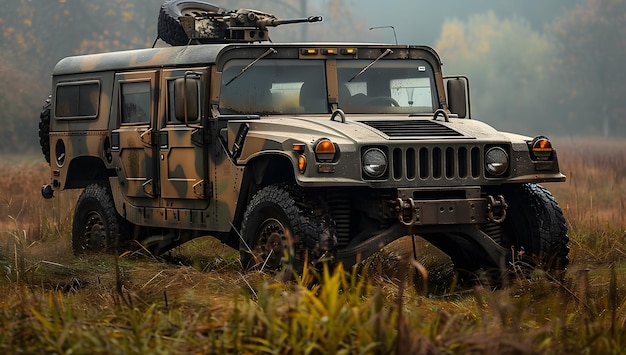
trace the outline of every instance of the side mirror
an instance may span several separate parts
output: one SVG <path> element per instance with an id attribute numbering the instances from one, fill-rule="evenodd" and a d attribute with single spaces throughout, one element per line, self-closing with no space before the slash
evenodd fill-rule
<path id="1" fill-rule="evenodd" d="M 195 121 L 199 116 L 199 98 L 198 89 L 199 83 L 198 78 L 191 78 L 185 73 L 185 77 L 176 79 L 174 83 L 174 94 L 175 116 L 177 120 L 186 124 L 191 121 Z"/>
<path id="2" fill-rule="evenodd" d="M 471 118 L 469 87 L 469 78 L 465 76 L 453 76 L 451 77 L 444 77 L 444 82 L 446 89 L 446 94 L 449 108 L 452 114 L 457 114 L 459 118 Z"/>

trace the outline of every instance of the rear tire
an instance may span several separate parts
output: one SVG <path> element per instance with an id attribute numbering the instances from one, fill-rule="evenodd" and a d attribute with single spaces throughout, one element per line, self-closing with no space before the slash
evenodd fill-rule
<path id="1" fill-rule="evenodd" d="M 91 184 L 86 187 L 81 194 L 78 199 L 75 209 L 72 228 L 72 244 L 74 253 L 93 252 L 111 252 L 116 251 L 119 246 L 121 241 L 127 236 L 127 222 L 116 212 L 111 191 L 109 187 L 101 184 Z"/>
<path id="2" fill-rule="evenodd" d="M 42 152 L 47 162 L 50 163 L 50 129 L 51 107 L 51 94 L 45 101 L 40 114 L 39 127 L 38 136 L 39 134 L 39 140 Z"/>
<path id="3" fill-rule="evenodd" d="M 337 242 L 334 223 L 330 215 L 320 199 L 307 195 L 297 188 L 284 185 L 272 185 L 264 188 L 254 195 L 244 215 L 242 226 L 242 232 L 243 240 L 240 244 L 240 259 L 244 269 L 261 269 L 273 271 L 278 271 L 294 267 L 299 271 L 307 258 L 312 265 L 327 259 L 333 259 L 336 252 Z"/>

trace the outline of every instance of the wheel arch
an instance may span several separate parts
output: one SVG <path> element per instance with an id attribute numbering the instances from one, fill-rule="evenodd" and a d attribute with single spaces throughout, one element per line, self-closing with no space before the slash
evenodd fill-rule
<path id="1" fill-rule="evenodd" d="M 102 159 L 91 156 L 81 156 L 72 159 L 69 165 L 64 187 L 65 189 L 84 188 L 90 184 L 98 183 L 105 181 L 108 185 L 108 178 L 115 175 L 114 171 L 110 169 L 107 169 Z"/>
<path id="2" fill-rule="evenodd" d="M 239 238 L 239 234 L 243 220 L 244 213 L 253 196 L 260 190 L 268 185 L 284 183 L 289 184 L 297 184 L 293 164 L 287 156 L 278 154 L 263 154 L 255 157 L 248 162 L 245 167 L 237 204 L 233 220 L 233 227 L 226 243 L 232 246 L 233 242 L 238 248 Z"/>
<path id="3" fill-rule="evenodd" d="M 294 171 L 294 164 L 287 156 L 280 154 L 264 154 L 256 157 L 249 161 L 245 169 L 245 173 L 250 173 L 254 184 L 261 186 L 261 188 L 272 184 L 285 183 L 297 183 Z"/>

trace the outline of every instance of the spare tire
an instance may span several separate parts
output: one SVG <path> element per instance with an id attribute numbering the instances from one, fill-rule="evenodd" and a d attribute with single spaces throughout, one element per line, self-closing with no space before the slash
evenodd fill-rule
<path id="1" fill-rule="evenodd" d="M 51 106 L 51 94 L 46 100 L 42 108 L 40 115 L 39 126 L 39 130 L 38 134 L 39 136 L 39 140 L 42 152 L 47 162 L 50 163 L 50 128 Z"/>
<path id="2" fill-rule="evenodd" d="M 225 15 L 226 11 L 220 7 L 202 1 L 182 0 L 168 0 L 163 3 L 160 10 L 158 21 L 158 37 L 170 45 L 176 46 L 187 45 L 190 41 L 189 37 L 180 21 L 180 17 L 187 16 L 210 15 Z M 225 32 L 226 24 L 222 21 L 216 19 L 211 27 L 203 30 L 211 33 L 210 38 L 221 38 Z"/>

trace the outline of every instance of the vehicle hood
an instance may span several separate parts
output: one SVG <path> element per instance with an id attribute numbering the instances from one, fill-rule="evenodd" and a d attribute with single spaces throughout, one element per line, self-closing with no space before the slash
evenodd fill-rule
<path id="1" fill-rule="evenodd" d="M 263 118 L 253 121 L 247 121 L 250 126 L 249 135 L 256 136 L 275 141 L 298 140 L 305 142 L 313 142 L 325 137 L 337 143 L 385 144 L 393 140 L 396 144 L 400 141 L 451 140 L 474 140 L 487 139 L 491 141 L 511 141 L 514 135 L 498 131 L 484 122 L 475 120 L 451 118 L 447 123 L 443 119 L 433 120 L 431 116 L 394 116 L 388 115 L 384 117 L 368 115 L 347 115 L 344 123 L 337 116 L 335 120 L 330 120 L 330 115 L 319 116 L 286 116 Z"/>
<path id="2" fill-rule="evenodd" d="M 481 141 L 492 144 L 501 144 L 510 143 L 525 148 L 525 140 L 530 138 L 498 131 L 481 121 L 466 119 L 450 118 L 448 123 L 442 119 L 434 120 L 429 116 L 384 115 L 384 117 L 372 115 L 346 115 L 344 123 L 338 116 L 335 120 L 330 120 L 330 115 L 286 116 L 275 116 L 241 120 L 237 119 L 229 120 L 227 134 L 223 131 L 222 136 L 231 155 L 238 158 L 239 163 L 244 163 L 255 156 L 271 152 L 286 154 L 292 151 L 293 144 L 303 143 L 312 148 L 315 143 L 324 138 L 329 139 L 345 152 L 358 150 L 361 145 L 413 145 L 419 142 L 425 144 L 447 142 L 447 144 L 480 144 Z"/>

